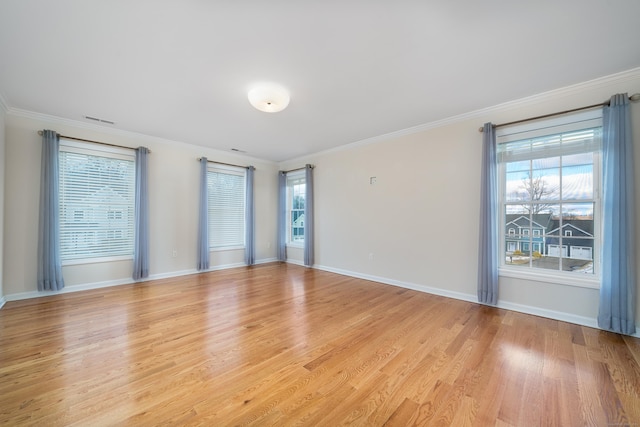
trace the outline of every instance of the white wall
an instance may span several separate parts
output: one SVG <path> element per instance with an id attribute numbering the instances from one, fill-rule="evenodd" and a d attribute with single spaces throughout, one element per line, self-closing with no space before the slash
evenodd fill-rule
<path id="1" fill-rule="evenodd" d="M 485 122 L 501 123 L 603 102 L 615 93 L 640 92 L 640 69 L 462 116 L 413 133 L 405 132 L 394 137 L 374 140 L 286 162 L 279 166 L 285 170 L 314 163 L 316 234 L 316 267 L 412 288 L 475 301 L 477 273 L 481 138 L 478 128 Z M 598 290 L 587 288 L 501 277 L 499 284 L 499 306 L 595 326 L 598 306 Z M 635 138 L 636 188 L 640 188 L 640 103 L 632 104 L 633 131 Z M 302 255 L 289 250 L 289 256 L 299 263 Z M 640 295 L 639 291 L 637 322 L 640 325 Z M 635 237 L 640 249 L 640 226 Z M 370 185 L 370 177 L 377 177 L 376 185 Z"/>
<path id="2" fill-rule="evenodd" d="M 36 267 L 39 191 L 41 151 L 41 138 L 36 131 L 43 129 L 51 129 L 65 135 L 133 147 L 144 145 L 151 149 L 149 164 L 150 232 L 150 272 L 151 278 L 194 272 L 196 266 L 198 189 L 199 163 L 195 160 L 203 155 L 212 160 L 244 165 L 255 165 L 256 247 L 256 258 L 258 262 L 275 259 L 276 212 L 274 200 L 277 194 L 277 168 L 274 163 L 186 144 L 161 140 L 125 132 L 116 133 L 72 124 L 36 114 L 14 113 L 10 111 L 6 118 L 6 190 L 4 246 L 5 250 L 4 291 L 8 298 L 31 297 L 36 291 Z M 67 291 L 92 285 L 126 283 L 131 282 L 132 261 L 97 263 L 62 267 Z M 244 254 L 242 250 L 211 253 L 212 268 L 244 264 Z M 177 257 L 171 256 L 176 249 Z"/>
<path id="3" fill-rule="evenodd" d="M 0 225 L 4 225 L 4 205 L 5 183 L 5 122 L 6 112 L 4 103 L 2 98 L 0 96 Z M 4 270 L 3 265 L 3 245 L 0 243 L 0 308 L 3 305 L 5 300 L 4 295 L 5 295 L 3 283 L 3 274 Z M 4 226 L 0 226 L 0 242 L 3 241 Z"/>
<path id="4" fill-rule="evenodd" d="M 485 122 L 500 123 L 606 101 L 614 92 L 640 93 L 640 68 L 631 71 L 427 125 L 278 164 L 250 160 L 256 167 L 257 260 L 275 259 L 277 184 L 276 171 L 296 168 L 308 163 L 315 164 L 316 267 L 337 272 L 463 299 L 476 301 L 476 286 L 481 138 L 478 128 Z M 152 246 L 151 274 L 157 276 L 193 271 L 196 257 L 197 157 L 203 156 L 233 163 L 247 163 L 231 154 L 178 143 L 168 143 L 141 136 L 109 134 L 61 123 L 51 123 L 39 116 L 17 115 L 10 112 L 6 119 L 6 160 L 4 291 L 7 296 L 35 293 L 36 272 L 33 264 L 36 254 L 40 151 L 37 130 L 49 127 L 63 134 L 132 146 L 145 145 L 153 150 L 150 165 L 152 224 Z M 595 289 L 501 277 L 499 306 L 595 326 L 599 292 Z M 130 262 L 63 268 L 67 287 L 80 287 L 88 283 L 127 281 L 130 276 Z M 640 105 L 636 103 L 632 108 L 637 188 L 640 188 Z M 232 265 L 242 263 L 242 253 L 213 253 L 213 265 Z M 302 251 L 294 248 L 288 251 L 291 262 L 302 263 Z M 638 291 L 638 308 L 637 323 L 640 324 L 640 295 Z M 639 226 L 635 238 L 640 248 L 640 230 Z M 170 256 L 174 247 L 179 251 L 176 259 Z M 370 177 L 377 177 L 376 185 L 369 185 Z"/>

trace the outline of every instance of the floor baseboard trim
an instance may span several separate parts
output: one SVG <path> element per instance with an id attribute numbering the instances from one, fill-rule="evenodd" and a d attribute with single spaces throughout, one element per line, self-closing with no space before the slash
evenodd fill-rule
<path id="1" fill-rule="evenodd" d="M 49 296 L 76 292 L 110 287 L 144 282 L 154 280 L 166 279 L 195 274 L 222 270 L 241 267 L 247 264 L 241 263 L 230 264 L 214 266 L 207 270 L 199 271 L 196 269 L 183 270 L 165 273 L 155 274 L 151 275 L 147 278 L 137 281 L 130 278 L 107 281 L 82 284 L 65 287 L 61 290 L 56 292 L 42 291 L 33 291 L 10 294 L 6 295 L 0 299 L 0 307 L 1 309 L 5 302 L 37 298 Z M 275 257 L 255 261 L 255 264 L 264 264 L 276 261 Z"/>
<path id="2" fill-rule="evenodd" d="M 360 273 L 319 265 L 314 265 L 314 268 L 321 270 L 352 277 L 376 282 L 427 293 L 435 295 L 447 297 L 470 302 L 477 302 L 477 298 L 475 295 L 452 291 L 439 288 L 435 288 L 413 283 L 400 281 L 393 279 Z"/>
<path id="3" fill-rule="evenodd" d="M 336 268 L 315 264 L 312 268 L 342 275 L 399 287 L 473 303 L 478 303 L 476 295 L 441 289 L 413 283 Z M 547 309 L 504 301 L 498 301 L 497 308 L 533 315 L 593 328 L 599 329 L 596 319 Z M 97 282 L 71 286 L 57 292 L 45 292 L 33 291 L 6 295 L 0 298 L 0 309 L 8 302 L 82 291 L 136 283 L 131 279 L 121 279 L 112 281 Z M 202 272 L 194 269 L 152 275 L 139 282 L 171 278 L 247 266 L 243 262 L 216 266 Z M 277 262 L 275 257 L 255 261 L 255 265 Z M 288 260 L 285 262 L 296 265 L 305 266 L 302 262 L 294 260 Z M 640 338 L 640 325 L 636 325 L 637 332 L 631 336 Z"/>
<path id="4" fill-rule="evenodd" d="M 314 268 L 347 276 L 376 282 L 418 291 L 440 296 L 451 298 L 474 303 L 478 303 L 476 295 L 453 291 L 407 282 L 371 275 L 365 274 L 319 265 L 314 265 Z M 525 305 L 499 300 L 496 307 L 507 310 L 551 319 L 593 328 L 598 330 L 597 319 L 542 308 L 538 307 Z M 640 338 L 640 324 L 636 328 L 637 332 L 630 336 Z"/>

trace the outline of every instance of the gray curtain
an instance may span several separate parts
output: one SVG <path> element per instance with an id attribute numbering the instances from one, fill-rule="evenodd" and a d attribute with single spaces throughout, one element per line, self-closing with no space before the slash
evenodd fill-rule
<path id="1" fill-rule="evenodd" d="M 251 265 L 255 264 L 255 235 L 254 190 L 254 174 L 255 168 L 252 166 L 248 166 L 246 174 L 246 195 L 245 212 L 246 210 L 245 219 L 245 262 L 247 265 Z"/>
<path id="2" fill-rule="evenodd" d="M 313 200 L 314 196 L 313 181 L 313 166 L 307 164 L 305 167 L 305 186 L 306 192 L 305 196 L 304 219 L 304 266 L 313 266 L 314 262 L 314 204 Z"/>
<path id="3" fill-rule="evenodd" d="M 485 123 L 483 131 L 482 164 L 481 169 L 480 220 L 478 274 L 477 294 L 479 302 L 486 304 L 496 305 L 498 298 L 498 263 L 496 257 L 497 251 L 498 233 L 497 220 L 498 216 L 497 197 L 497 174 L 496 141 L 494 129 L 492 123 Z"/>
<path id="4" fill-rule="evenodd" d="M 42 139 L 41 177 L 40 194 L 39 229 L 37 277 L 37 287 L 39 291 L 50 291 L 61 290 L 64 286 L 61 264 L 59 226 L 59 137 L 56 132 L 44 129 Z"/>
<path id="5" fill-rule="evenodd" d="M 143 146 L 136 149 L 135 182 L 135 212 L 134 225 L 135 229 L 134 236 L 133 280 L 139 280 L 149 276 L 149 212 L 148 189 L 148 156 L 149 150 Z"/>
<path id="6" fill-rule="evenodd" d="M 631 124 L 628 94 L 617 94 L 611 98 L 610 105 L 603 110 L 603 198 L 602 281 L 600 291 L 600 301 L 598 319 L 598 327 L 624 334 L 635 334 L 635 287 L 636 281 L 635 214 L 633 157 L 633 144 L 631 136 Z"/>
<path id="7" fill-rule="evenodd" d="M 198 240 L 197 257 L 198 255 L 197 267 L 198 271 L 208 270 L 210 266 L 209 255 L 209 244 L 208 221 L 208 192 L 207 179 L 208 161 L 206 157 L 202 157 L 200 160 L 199 196 L 199 211 L 198 234 Z"/>
<path id="8" fill-rule="evenodd" d="M 287 214 L 286 209 L 286 191 L 287 187 L 286 176 L 286 172 L 280 171 L 278 175 L 278 195 L 277 240 L 277 256 L 279 261 L 286 261 L 286 218 Z"/>

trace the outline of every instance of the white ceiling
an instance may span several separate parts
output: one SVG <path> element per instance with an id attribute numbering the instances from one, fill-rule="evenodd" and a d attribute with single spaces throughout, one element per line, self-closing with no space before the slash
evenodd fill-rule
<path id="1" fill-rule="evenodd" d="M 370 0 L 366 1 L 296 0 L 0 0 L 0 93 L 10 109 L 24 110 L 82 121 L 86 115 L 114 121 L 114 128 L 225 150 L 237 148 L 256 158 L 281 161 L 434 121 L 630 69 L 640 66 L 640 0 L 435 0 Z M 257 81 L 274 81 L 290 89 L 291 105 L 282 113 L 262 113 L 252 108 L 247 99 L 248 86 Z"/>

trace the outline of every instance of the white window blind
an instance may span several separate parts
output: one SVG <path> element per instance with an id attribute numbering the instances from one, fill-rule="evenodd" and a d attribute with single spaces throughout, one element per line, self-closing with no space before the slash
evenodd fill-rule
<path id="1" fill-rule="evenodd" d="M 61 259 L 68 262 L 73 260 L 122 257 L 129 257 L 133 256 L 134 225 L 135 159 L 130 151 L 115 149 L 95 149 L 92 145 L 62 140 L 59 154 L 60 222 Z"/>
<path id="2" fill-rule="evenodd" d="M 243 247 L 245 243 L 245 170 L 241 168 L 225 168 L 218 166 L 208 169 L 208 197 L 209 213 L 208 217 L 209 235 L 209 248 Z"/>
<path id="3" fill-rule="evenodd" d="M 563 116 L 553 119 L 545 120 L 544 124 L 535 122 L 501 128 L 496 133 L 496 141 L 498 145 L 498 160 L 505 163 L 514 161 L 539 159 L 563 155 L 579 154 L 598 151 L 601 147 L 602 110 L 593 110 L 567 116 Z"/>

